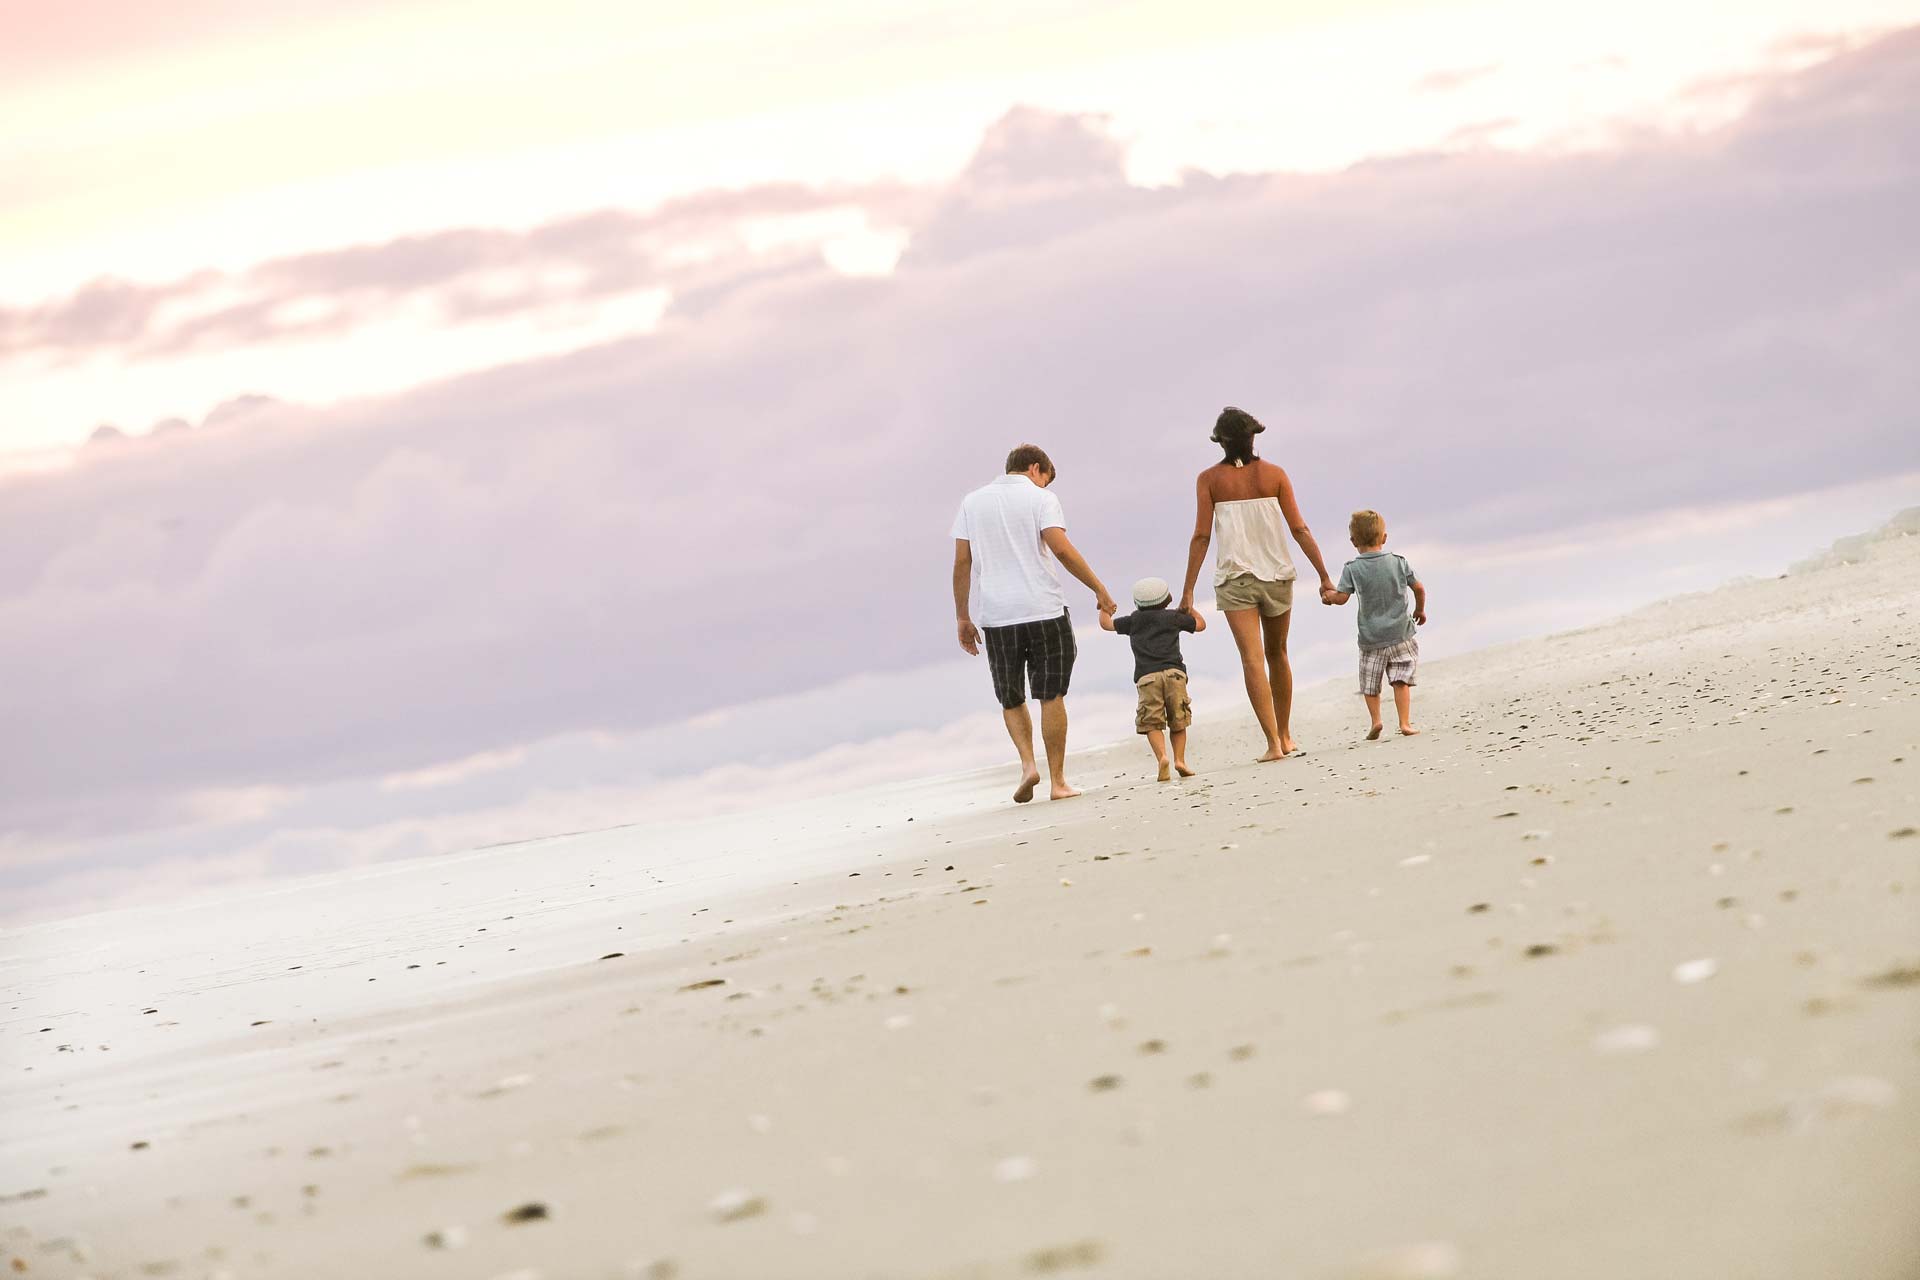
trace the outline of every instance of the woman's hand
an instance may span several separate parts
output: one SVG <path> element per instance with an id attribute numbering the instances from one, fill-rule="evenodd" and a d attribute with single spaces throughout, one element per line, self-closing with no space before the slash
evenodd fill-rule
<path id="1" fill-rule="evenodd" d="M 1192 592 L 1186 592 L 1182 596 L 1178 607 L 1179 611 L 1192 613 L 1194 605 L 1194 598 Z"/>

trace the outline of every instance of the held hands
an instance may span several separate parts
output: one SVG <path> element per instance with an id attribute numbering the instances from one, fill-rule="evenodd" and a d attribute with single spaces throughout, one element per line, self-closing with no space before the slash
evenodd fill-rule
<path id="1" fill-rule="evenodd" d="M 1102 590 L 1097 593 L 1097 609 L 1100 614 L 1110 617 L 1117 613 L 1118 605 L 1109 594 Z"/>
<path id="2" fill-rule="evenodd" d="M 970 619 L 962 618 L 958 620 L 958 640 L 961 648 L 970 655 L 978 656 L 979 632 Z"/>
<path id="3" fill-rule="evenodd" d="M 1337 588 L 1330 583 L 1322 582 L 1319 592 L 1320 598 L 1323 605 L 1334 605 L 1338 603 L 1334 598 L 1338 593 Z"/>

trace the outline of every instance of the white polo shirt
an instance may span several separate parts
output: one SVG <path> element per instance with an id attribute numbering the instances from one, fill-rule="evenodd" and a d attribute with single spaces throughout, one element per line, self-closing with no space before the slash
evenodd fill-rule
<path id="1" fill-rule="evenodd" d="M 954 524 L 952 537 L 970 542 L 973 563 L 972 619 L 980 627 L 1000 627 L 1061 617 L 1067 604 L 1055 567 L 1056 561 L 1040 536 L 1046 528 L 1066 528 L 1062 505 L 1052 493 L 1033 483 L 1025 474 L 1007 474 L 965 496 Z"/>

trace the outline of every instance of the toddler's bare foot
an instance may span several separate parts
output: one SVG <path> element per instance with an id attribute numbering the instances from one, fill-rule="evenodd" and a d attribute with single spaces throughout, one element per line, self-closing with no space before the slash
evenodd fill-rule
<path id="1" fill-rule="evenodd" d="M 1035 769 L 1025 774 L 1013 795 L 1013 799 L 1016 804 L 1024 804 L 1030 802 L 1040 778 L 1039 770 Z"/>
<path id="2" fill-rule="evenodd" d="M 1157 781 L 1164 783 L 1171 780 L 1172 773 L 1170 764 L 1165 761 L 1161 761 L 1158 766 Z"/>
<path id="3" fill-rule="evenodd" d="M 1420 730 L 1409 725 L 1410 726 L 1403 726 L 1399 729 L 1399 733 L 1404 736 L 1416 736 L 1421 732 Z"/>
<path id="4" fill-rule="evenodd" d="M 1189 767 L 1184 761 L 1174 761 L 1174 770 L 1183 778 L 1194 776 L 1194 770 Z"/>
<path id="5" fill-rule="evenodd" d="M 1081 792 L 1069 785 L 1063 784 L 1056 784 L 1051 787 L 1050 800 L 1061 800 L 1079 796 Z"/>
<path id="6" fill-rule="evenodd" d="M 1377 723 L 1372 725 L 1365 739 L 1371 741 L 1377 740 L 1381 735 L 1383 731 L 1383 725 Z"/>

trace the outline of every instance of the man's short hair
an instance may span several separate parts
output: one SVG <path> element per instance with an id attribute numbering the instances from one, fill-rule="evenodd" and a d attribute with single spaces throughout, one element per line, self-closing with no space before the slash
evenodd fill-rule
<path id="1" fill-rule="evenodd" d="M 1022 444 L 1013 449 L 1007 457 L 1005 468 L 1006 474 L 1022 474 L 1037 463 L 1049 477 L 1057 475 L 1054 465 L 1044 450 L 1034 444 Z"/>
<path id="2" fill-rule="evenodd" d="M 1376 511 L 1369 509 L 1362 509 L 1352 513 L 1349 525 L 1350 540 L 1357 546 L 1375 546 L 1381 542 L 1385 533 L 1384 518 Z"/>

